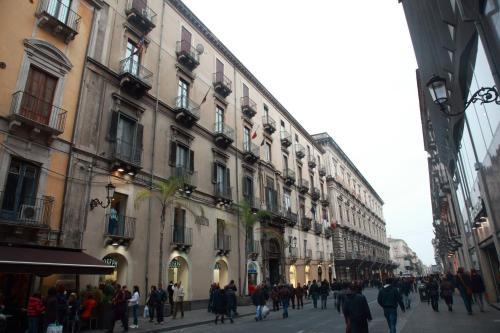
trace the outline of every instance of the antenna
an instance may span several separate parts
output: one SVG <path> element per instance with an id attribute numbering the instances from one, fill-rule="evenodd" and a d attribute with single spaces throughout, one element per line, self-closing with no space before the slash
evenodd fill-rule
<path id="1" fill-rule="evenodd" d="M 195 48 L 197 52 L 199 55 L 203 54 L 204 50 L 204 46 L 201 44 L 197 44 L 196 48 Z"/>

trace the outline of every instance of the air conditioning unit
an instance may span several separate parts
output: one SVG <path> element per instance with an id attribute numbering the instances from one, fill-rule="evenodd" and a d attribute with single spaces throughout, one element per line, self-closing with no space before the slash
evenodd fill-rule
<path id="1" fill-rule="evenodd" d="M 38 223 L 40 217 L 39 210 L 36 206 L 23 204 L 21 208 L 19 216 L 19 220 L 25 221 L 29 223 Z"/>

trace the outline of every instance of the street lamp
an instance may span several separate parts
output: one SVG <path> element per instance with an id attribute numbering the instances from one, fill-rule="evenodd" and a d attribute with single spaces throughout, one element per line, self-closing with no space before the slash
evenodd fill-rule
<path id="1" fill-rule="evenodd" d="M 92 210 L 98 206 L 100 206 L 103 208 L 107 208 L 111 203 L 116 188 L 111 182 L 106 185 L 107 194 L 106 198 L 107 202 L 106 206 L 102 204 L 104 203 L 97 198 L 92 199 L 90 202 L 90 209 Z"/>
<path id="2" fill-rule="evenodd" d="M 438 105 L 443 113 L 448 116 L 459 116 L 465 113 L 470 104 L 479 101 L 483 104 L 495 102 L 496 104 L 500 105 L 500 98 L 497 90 L 495 86 L 491 87 L 483 87 L 476 91 L 466 102 L 463 111 L 456 113 L 452 113 L 448 111 L 447 107 L 448 107 L 447 103 L 449 99 L 448 92 L 446 85 L 446 80 L 439 76 L 433 75 L 426 85 L 430 92 L 433 102 Z"/>

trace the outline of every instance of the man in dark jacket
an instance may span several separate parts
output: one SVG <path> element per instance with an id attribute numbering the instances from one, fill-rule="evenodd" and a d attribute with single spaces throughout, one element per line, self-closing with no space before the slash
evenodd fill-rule
<path id="1" fill-rule="evenodd" d="M 397 306 L 399 305 L 402 311 L 405 312 L 405 308 L 398 290 L 392 284 L 394 280 L 390 278 L 386 280 L 386 284 L 380 289 L 377 300 L 379 305 L 383 308 L 386 319 L 391 333 L 396 333 L 397 313 Z"/>
<path id="2" fill-rule="evenodd" d="M 327 307 L 327 298 L 329 294 L 330 287 L 326 279 L 325 280 L 321 282 L 321 287 L 320 285 L 319 290 L 321 301 L 321 309 L 326 309 Z"/>
<path id="3" fill-rule="evenodd" d="M 471 280 L 470 275 L 466 273 L 462 267 L 457 268 L 457 277 L 456 282 L 465 306 L 467 311 L 469 315 L 472 315 L 472 309 L 471 305 L 472 301 L 472 291 Z"/>
<path id="4" fill-rule="evenodd" d="M 167 294 L 163 288 L 161 283 L 159 283 L 158 286 L 155 296 L 156 311 L 157 317 L 157 323 L 160 324 L 164 321 L 164 310 L 165 302 L 167 299 Z"/>
<path id="5" fill-rule="evenodd" d="M 173 289 L 174 285 L 173 281 L 170 281 L 168 287 L 167 285 L 168 302 L 169 300 L 170 309 L 170 313 L 172 316 L 173 312 L 174 306 L 173 294 L 174 290 Z"/>
<path id="6" fill-rule="evenodd" d="M 475 269 L 471 269 L 471 287 L 474 298 L 476 304 L 478 304 L 481 312 L 484 312 L 484 308 L 483 295 L 485 292 L 485 287 L 484 282 L 481 276 Z"/>
<path id="7" fill-rule="evenodd" d="M 317 308 L 317 302 L 319 294 L 319 288 L 315 279 L 313 281 L 309 288 L 309 293 L 313 300 L 313 304 L 314 308 Z"/>
<path id="8" fill-rule="evenodd" d="M 347 327 L 347 331 L 351 333 L 368 333 L 368 321 L 371 321 L 372 319 L 371 313 L 365 296 L 361 294 L 361 289 L 360 291 L 353 283 L 346 292 L 345 297 L 345 301 L 343 305 L 343 311 Z"/>
<path id="9" fill-rule="evenodd" d="M 261 285 L 257 286 L 257 287 L 251 297 L 253 305 L 256 306 L 256 313 L 255 320 L 258 321 L 263 319 L 262 314 L 263 307 L 266 303 L 263 287 L 262 283 Z"/>
<path id="10" fill-rule="evenodd" d="M 401 290 L 403 301 L 404 304 L 406 309 L 409 309 L 411 304 L 410 299 L 410 293 L 413 289 L 413 286 L 409 278 L 405 278 L 402 283 Z"/>

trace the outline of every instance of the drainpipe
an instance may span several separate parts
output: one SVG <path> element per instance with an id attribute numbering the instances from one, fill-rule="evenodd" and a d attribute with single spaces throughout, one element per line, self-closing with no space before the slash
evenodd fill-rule
<path id="1" fill-rule="evenodd" d="M 235 111 L 234 118 L 234 126 L 235 140 L 236 144 L 235 151 L 236 187 L 236 199 L 239 205 L 240 202 L 239 194 L 239 170 L 238 163 L 239 159 L 238 152 L 238 137 L 237 114 L 237 107 L 236 86 L 234 88 L 234 107 Z M 239 296 L 242 296 L 241 273 L 241 250 L 240 237 L 241 239 L 240 230 L 240 209 L 237 209 L 237 237 L 238 251 L 238 284 Z M 233 81 L 235 85 L 236 85 L 236 70 L 233 66 Z M 246 259 L 248 258 L 244 258 L 245 266 L 245 275 L 246 273 Z"/>
<path id="2" fill-rule="evenodd" d="M 165 1 L 162 1 L 162 7 L 160 33 L 159 51 L 157 60 L 156 79 L 156 90 L 155 95 L 156 98 L 153 123 L 152 140 L 151 160 L 150 177 L 151 189 L 154 179 L 154 173 L 155 151 L 155 145 L 157 122 L 157 118 L 159 106 L 159 96 L 160 66 L 162 47 L 163 41 L 164 25 L 165 5 Z M 149 269 L 150 249 L 151 227 L 152 215 L 151 217 L 152 205 L 152 198 L 150 197 L 148 201 L 148 211 L 147 222 L 146 243 L 145 268 L 145 288 L 146 296 L 147 298 L 149 287 L 148 285 L 149 281 Z M 160 263 L 160 269 L 163 269 L 162 263 Z"/>

